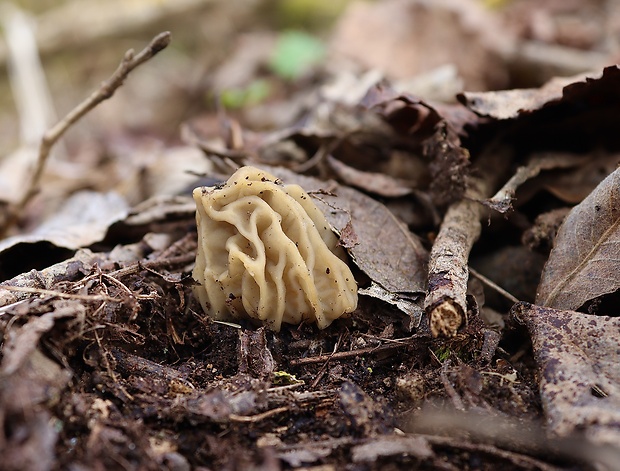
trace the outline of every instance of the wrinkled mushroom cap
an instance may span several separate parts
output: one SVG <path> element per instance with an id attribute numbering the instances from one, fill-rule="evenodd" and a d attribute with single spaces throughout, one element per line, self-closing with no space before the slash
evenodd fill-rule
<path id="1" fill-rule="evenodd" d="M 253 167 L 245 166 L 236 171 L 222 187 L 197 187 L 193 193 L 197 208 L 198 246 L 196 262 L 193 277 L 200 284 L 193 289 L 205 312 L 214 319 L 223 320 L 248 317 L 262 321 L 275 331 L 280 330 L 281 323 L 316 322 L 319 328 L 325 328 L 335 319 L 354 310 L 357 304 L 357 287 L 351 271 L 345 262 L 345 253 L 321 212 L 299 185 L 283 185 L 273 175 Z"/>

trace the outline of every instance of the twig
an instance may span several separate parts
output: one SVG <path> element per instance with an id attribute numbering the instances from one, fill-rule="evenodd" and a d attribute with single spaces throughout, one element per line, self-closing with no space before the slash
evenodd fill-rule
<path id="1" fill-rule="evenodd" d="M 80 295 L 44 289 L 29 287 L 15 286 L 5 285 L 1 288 L 10 291 L 44 295 L 68 299 L 75 299 L 87 301 L 97 301 L 120 302 L 124 300 L 120 298 L 116 298 L 104 295 Z"/>
<path id="2" fill-rule="evenodd" d="M 157 299 L 159 296 L 156 291 L 152 291 L 148 294 L 139 294 L 135 293 L 127 287 L 127 286 L 117 279 L 105 273 L 102 273 L 101 276 L 109 281 L 127 294 L 131 298 L 139 300 L 150 300 Z"/>
<path id="3" fill-rule="evenodd" d="M 580 49 L 547 43 L 542 41 L 522 41 L 521 45 L 516 52 L 516 57 L 510 59 L 524 65 L 525 70 L 538 71 L 545 81 L 552 76 L 563 77 L 600 69 L 606 65 L 608 61 L 607 56 L 604 52 L 592 51 L 585 51 Z M 552 75 L 546 76 L 545 71 L 555 71 Z"/>
<path id="4" fill-rule="evenodd" d="M 329 360 L 336 354 L 339 347 L 343 338 L 343 334 L 341 334 L 335 344 L 332 352 L 322 366 L 310 386 L 311 389 L 314 389 L 322 379 L 329 364 Z"/>
<path id="5" fill-rule="evenodd" d="M 119 348 L 115 348 L 110 349 L 110 353 L 120 371 L 128 374 L 154 378 L 160 378 L 169 383 L 175 381 L 182 384 L 191 390 L 197 388 L 188 380 L 184 374 L 169 366 L 163 365 L 137 355 L 134 355 Z"/>
<path id="6" fill-rule="evenodd" d="M 492 152 L 487 152 L 481 156 L 468 182 L 468 188 L 465 198 L 451 205 L 444 218 L 430 253 L 428 279 L 428 290 L 424 305 L 425 310 L 429 318 L 430 329 L 433 336 L 454 336 L 462 324 L 466 322 L 467 305 L 466 300 L 467 283 L 469 275 L 468 260 L 471 249 L 481 232 L 481 219 L 485 213 L 485 207 L 478 202 L 488 196 L 501 177 L 510 159 Z"/>
<path id="7" fill-rule="evenodd" d="M 515 173 L 501 189 L 490 199 L 483 201 L 483 204 L 501 213 L 506 213 L 512 209 L 512 204 L 516 191 L 523 183 L 532 178 L 537 176 L 541 171 L 557 169 L 564 169 L 578 166 L 584 163 L 587 158 L 580 155 L 551 154 L 543 154 L 534 156 L 526 165 L 519 167 Z"/>
<path id="8" fill-rule="evenodd" d="M 485 284 L 510 301 L 514 303 L 518 303 L 519 299 L 503 288 L 491 280 L 474 269 L 470 267 L 469 270 L 471 274 L 477 278 L 484 284 Z"/>
<path id="9" fill-rule="evenodd" d="M 437 445 L 445 447 L 452 447 L 458 450 L 470 451 L 473 452 L 487 454 L 494 457 L 503 459 L 521 468 L 537 469 L 541 471 L 561 471 L 566 468 L 555 466 L 525 454 L 503 449 L 492 444 L 471 442 L 460 437 L 448 437 L 437 435 L 432 435 L 416 434 L 416 436 L 422 437 L 433 445 Z"/>
<path id="10" fill-rule="evenodd" d="M 275 408 L 255 415 L 249 416 L 245 416 L 234 414 L 229 414 L 229 420 L 236 422 L 253 423 L 261 421 L 283 412 L 287 412 L 290 408 L 286 406 Z"/>
<path id="11" fill-rule="evenodd" d="M 388 345 L 384 345 L 376 347 L 371 347 L 342 352 L 338 352 L 330 354 L 304 358 L 289 361 L 291 366 L 297 366 L 318 363 L 330 360 L 340 360 L 367 354 L 375 354 L 388 351 L 396 350 L 404 347 L 408 344 L 392 344 Z"/>
<path id="12" fill-rule="evenodd" d="M 130 72 L 138 66 L 147 61 L 169 45 L 171 36 L 169 32 L 163 32 L 158 35 L 139 53 L 135 55 L 133 49 L 127 51 L 117 69 L 107 81 L 103 82 L 99 88 L 72 110 L 60 121 L 44 133 L 40 143 L 38 157 L 35 170 L 25 192 L 17 203 L 8 208 L 4 225 L 0 230 L 0 235 L 4 234 L 9 227 L 14 224 L 25 207 L 37 192 L 51 149 L 70 127 L 100 103 L 112 97 L 115 92 L 124 82 Z"/>
<path id="13" fill-rule="evenodd" d="M 164 267 L 174 267 L 187 264 L 194 260 L 195 260 L 196 254 L 192 252 L 181 255 L 164 259 L 158 258 L 158 259 L 146 261 L 141 261 L 135 262 L 126 267 L 107 273 L 108 275 L 117 279 L 133 274 L 138 273 L 143 270 L 151 269 L 153 270 Z"/>
<path id="14" fill-rule="evenodd" d="M 119 389 L 126 397 L 129 401 L 133 401 L 133 397 L 125 388 L 119 381 L 114 371 L 111 366 L 108 356 L 110 354 L 108 350 L 103 347 L 102 342 L 96 329 L 94 332 L 97 345 L 98 345 L 102 360 L 105 367 L 113 383 L 117 385 Z"/>

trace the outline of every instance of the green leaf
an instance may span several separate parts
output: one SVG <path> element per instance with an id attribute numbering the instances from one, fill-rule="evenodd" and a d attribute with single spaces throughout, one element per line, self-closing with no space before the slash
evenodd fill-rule
<path id="1" fill-rule="evenodd" d="M 270 64 L 272 70 L 279 76 L 286 79 L 293 80 L 301 76 L 313 66 L 319 63 L 325 57 L 325 47 L 321 41 L 310 35 L 300 31 L 290 31 L 282 34 L 278 40 Z"/>
<path id="2" fill-rule="evenodd" d="M 230 109 L 237 109 L 257 104 L 261 102 L 269 96 L 271 92 L 271 89 L 268 82 L 264 80 L 255 80 L 244 88 L 232 88 L 222 91 L 220 98 L 221 102 L 224 107 Z"/>

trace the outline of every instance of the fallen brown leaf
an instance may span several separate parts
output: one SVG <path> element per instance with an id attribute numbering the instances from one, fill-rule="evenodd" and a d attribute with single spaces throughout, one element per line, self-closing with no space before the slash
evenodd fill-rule
<path id="1" fill-rule="evenodd" d="M 266 167 L 269 171 L 288 183 L 297 183 L 309 193 L 317 193 L 315 203 L 322 210 L 333 229 L 340 234 L 348 225 L 355 234 L 357 242 L 348 250 L 355 264 L 375 282 L 392 293 L 420 293 L 425 291 L 427 253 L 419 239 L 381 203 L 352 188 L 300 175 L 283 168 Z M 329 190 L 331 194 L 325 194 L 325 190 Z"/>
<path id="2" fill-rule="evenodd" d="M 569 213 L 559 230 L 553 248 L 543 271 L 536 298 L 536 304 L 559 309 L 578 309 L 586 302 L 599 296 L 617 291 L 620 287 L 620 280 L 617 275 L 620 268 L 620 169 L 610 175 L 582 202 Z"/>
<path id="3" fill-rule="evenodd" d="M 12 237 L 0 241 L 0 253 L 18 244 L 32 244 L 38 242 L 47 241 L 58 247 L 76 249 L 88 246 L 103 239 L 110 225 L 121 220 L 127 215 L 128 209 L 127 203 L 117 194 L 112 192 L 104 194 L 84 191 L 75 194 L 67 200 L 63 206 L 48 220 L 31 233 Z"/>
<path id="4" fill-rule="evenodd" d="M 603 94 L 615 94 L 614 90 L 620 75 L 620 68 L 616 65 L 605 68 L 601 73 L 585 73 L 570 77 L 554 78 L 538 89 L 520 89 L 486 92 L 464 92 L 458 96 L 459 100 L 470 109 L 480 115 L 494 118 L 500 120 L 513 119 L 525 114 L 559 103 L 570 103 L 591 100 L 593 104 L 600 104 L 597 97 Z"/>
<path id="5" fill-rule="evenodd" d="M 407 195 L 412 192 L 412 188 L 404 181 L 382 173 L 361 171 L 347 165 L 337 159 L 328 155 L 327 158 L 327 163 L 338 176 L 345 183 L 378 195 L 386 197 L 398 197 Z"/>
<path id="6" fill-rule="evenodd" d="M 620 356 L 620 319 L 552 309 L 524 303 L 516 304 L 511 312 L 512 316 L 526 325 L 532 337 L 534 353 L 540 374 L 540 390 L 550 431 L 560 436 L 567 436 L 575 432 L 582 432 L 590 442 L 600 445 L 610 445 L 615 448 L 607 451 L 619 457 L 620 429 Z"/>

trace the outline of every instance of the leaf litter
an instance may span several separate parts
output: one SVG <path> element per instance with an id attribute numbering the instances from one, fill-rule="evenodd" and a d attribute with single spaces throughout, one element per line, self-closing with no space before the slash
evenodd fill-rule
<path id="1" fill-rule="evenodd" d="M 536 300 L 539 305 L 575 311 L 589 301 L 603 295 L 616 292 L 620 286 L 615 276 L 620 266 L 620 178 L 620 173 L 617 169 L 604 180 L 578 205 L 574 207 L 564 220 L 558 231 L 553 248 L 543 271 Z"/>
<path id="2" fill-rule="evenodd" d="M 320 73 L 297 97 L 289 82 L 282 97 L 272 97 L 260 110 L 278 109 L 277 99 L 290 102 L 297 120 L 272 130 L 250 130 L 251 115 L 219 109 L 187 122 L 183 136 L 188 147 L 201 148 L 206 164 L 199 171 L 185 151 L 174 155 L 204 179 L 170 185 L 166 163 L 142 177 L 139 171 L 121 193 L 128 203 L 85 224 L 81 214 L 54 226 L 86 226 L 77 236 L 47 233 L 37 198 L 16 218 L 10 201 L 0 221 L 17 239 L 0 249 L 0 422 L 0 448 L 5 469 L 280 469 L 318 467 L 340 469 L 613 469 L 618 458 L 618 362 L 617 287 L 614 276 L 615 180 L 618 67 L 599 68 L 603 71 L 553 80 L 546 85 L 499 91 L 462 92 L 458 102 L 441 103 L 404 91 L 394 77 L 351 72 L 355 85 L 324 93 Z M 189 187 L 222 183 L 239 165 L 264 165 L 286 183 L 299 183 L 319 204 L 349 255 L 362 296 L 357 311 L 321 332 L 309 325 L 287 326 L 278 334 L 250 325 L 215 322 L 206 317 L 192 295 L 191 273 L 196 249 L 194 216 Z M 514 23 L 500 46 L 490 44 L 487 35 L 508 17 L 494 16 L 471 2 L 430 5 L 413 1 L 412 22 L 454 25 L 455 44 L 472 36 L 483 52 L 468 67 L 454 59 L 470 87 L 486 89 L 507 79 L 507 72 L 496 64 L 511 60 L 511 43 L 525 40 Z M 393 0 L 382 14 L 402 16 L 407 2 Z M 516 293 L 541 305 L 517 303 L 508 314 Z M 486 22 L 489 30 L 472 35 L 471 26 Z M 565 40 L 559 28 L 546 45 Z M 344 22 L 338 35 L 351 34 Z M 497 67 L 482 70 L 476 61 Z M 469 266 L 487 267 L 482 275 Z M 432 28 L 422 36 L 433 42 Z M 542 275 L 534 301 L 536 278 Z"/>

